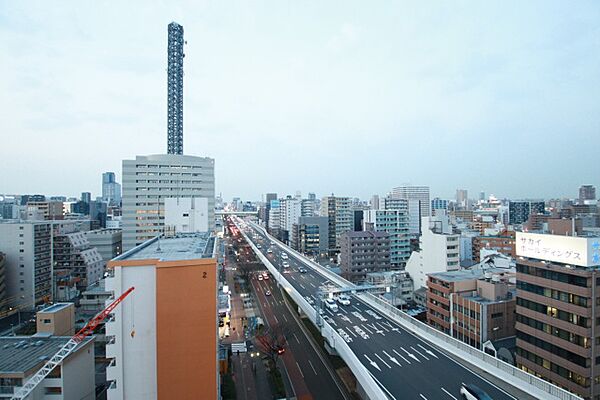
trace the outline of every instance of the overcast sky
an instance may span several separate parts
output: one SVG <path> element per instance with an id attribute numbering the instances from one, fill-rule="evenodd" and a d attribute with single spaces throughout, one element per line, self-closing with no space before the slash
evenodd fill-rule
<path id="1" fill-rule="evenodd" d="M 75 195 L 84 190 L 99 196 L 102 171 L 115 171 L 121 177 L 121 161 L 142 154 L 166 153 L 166 66 L 167 24 L 174 20 L 184 26 L 186 40 L 184 68 L 184 154 L 213 157 L 216 161 L 216 188 L 226 198 L 260 199 L 262 192 L 336 194 L 366 198 L 404 183 L 429 185 L 433 196 L 454 197 L 456 188 L 468 188 L 473 198 L 481 190 L 504 197 L 575 197 L 580 183 L 600 185 L 600 2 L 530 1 L 414 2 L 287 1 L 252 2 L 240 1 L 188 2 L 173 6 L 167 0 L 148 7 L 147 2 L 37 2 L 0 0 L 0 193 L 38 193 Z"/>

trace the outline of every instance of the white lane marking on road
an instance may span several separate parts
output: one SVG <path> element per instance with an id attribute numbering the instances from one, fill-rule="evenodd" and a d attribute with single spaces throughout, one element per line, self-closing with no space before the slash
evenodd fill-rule
<path id="1" fill-rule="evenodd" d="M 401 346 L 401 350 L 405 352 L 407 355 L 420 363 L 421 361 L 413 354 L 409 352 L 405 349 L 402 347 Z"/>
<path id="2" fill-rule="evenodd" d="M 382 325 L 381 323 L 377 322 L 377 323 L 385 332 L 389 332 L 390 330 L 390 329 Z"/>
<path id="3" fill-rule="evenodd" d="M 358 337 L 356 333 L 348 327 L 345 327 L 346 330 L 351 333 L 354 337 Z"/>
<path id="4" fill-rule="evenodd" d="M 308 283 L 313 287 L 316 288 L 316 286 L 311 282 Z"/>
<path id="5" fill-rule="evenodd" d="M 366 330 L 371 334 L 372 334 L 374 333 L 370 330 L 365 325 L 361 325 L 361 327 L 362 327 Z"/>
<path id="6" fill-rule="evenodd" d="M 367 324 L 367 326 L 371 327 L 375 332 L 381 334 L 382 336 L 386 336 L 385 335 L 383 330 L 379 328 L 374 324 Z M 387 330 L 385 331 L 386 333 L 387 331 Z"/>
<path id="7" fill-rule="evenodd" d="M 391 369 L 391 366 L 385 361 L 376 353 L 373 354 L 389 368 Z"/>
<path id="8" fill-rule="evenodd" d="M 312 363 L 309 359 L 308 361 L 315 375 L 317 375 L 317 372 Z"/>
<path id="9" fill-rule="evenodd" d="M 425 356 L 419 351 L 413 347 L 411 345 L 411 349 L 417 353 L 418 354 L 422 356 L 425 360 L 429 361 L 429 358 Z"/>
<path id="10" fill-rule="evenodd" d="M 289 277 L 294 280 L 295 280 L 294 276 L 292 275 Z"/>
<path id="11" fill-rule="evenodd" d="M 287 317 L 286 318 L 285 314 L 282 315 L 285 321 L 288 322 Z"/>
<path id="12" fill-rule="evenodd" d="M 306 290 L 306 287 L 302 284 L 300 282 L 299 286 L 300 285 L 301 288 L 302 286 L 302 289 Z"/>
<path id="13" fill-rule="evenodd" d="M 318 299 L 313 295 L 311 293 L 310 297 L 314 298 L 312 299 L 316 301 Z"/>
<path id="14" fill-rule="evenodd" d="M 422 394 L 420 394 L 420 397 L 425 400 L 429 400 Z"/>
<path id="15" fill-rule="evenodd" d="M 302 371 L 302 370 L 299 365 L 298 362 L 296 362 L 298 369 L 300 372 L 300 373 L 304 379 L 304 375 Z"/>
<path id="16" fill-rule="evenodd" d="M 434 352 L 426 348 L 420 344 L 416 344 L 421 348 L 428 354 L 436 358 L 437 360 L 438 356 L 434 354 L 436 353 L 432 353 Z"/>
<path id="17" fill-rule="evenodd" d="M 399 353 L 394 349 L 392 349 L 393 352 L 400 357 L 409 364 L 410 364 L 412 363 L 401 354 Z"/>
<path id="18" fill-rule="evenodd" d="M 356 310 L 356 311 L 361 312 L 362 310 L 354 305 L 351 306 Z"/>
<path id="19" fill-rule="evenodd" d="M 445 388 L 441 387 L 442 392 L 443 391 L 449 396 L 455 400 L 458 400 L 455 396 L 448 392 Z"/>
<path id="20" fill-rule="evenodd" d="M 267 302 L 263 303 L 264 307 L 267 307 L 267 303 L 265 303 Z"/>
<path id="21" fill-rule="evenodd" d="M 383 352 L 390 360 L 396 364 L 401 367 L 402 366 L 395 357 L 392 356 L 384 350 L 383 351 Z"/>
<path id="22" fill-rule="evenodd" d="M 372 360 L 365 354 L 364 353 L 364 357 L 368 360 L 371 365 L 381 372 L 381 370 L 379 366 L 378 367 L 377 363 Z"/>
<path id="23" fill-rule="evenodd" d="M 298 344 L 300 344 L 299 340 L 295 333 L 293 335 Z"/>
<path id="24" fill-rule="evenodd" d="M 346 314 L 348 314 L 348 310 L 347 312 L 343 307 L 338 307 L 339 310 Z"/>
<path id="25" fill-rule="evenodd" d="M 279 322 L 275 314 L 273 314 L 273 316 L 276 322 L 279 323 Z"/>

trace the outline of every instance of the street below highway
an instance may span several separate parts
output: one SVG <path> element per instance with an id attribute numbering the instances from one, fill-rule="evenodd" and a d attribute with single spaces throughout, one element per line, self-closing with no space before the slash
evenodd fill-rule
<path id="1" fill-rule="evenodd" d="M 298 323 L 286 305 L 274 279 L 263 280 L 259 281 L 253 276 L 252 283 L 263 315 L 270 327 L 279 326 L 285 334 L 287 345 L 286 351 L 281 357 L 284 363 L 298 399 L 320 399 L 345 400 L 341 384 L 334 371 L 330 372 L 325 365 L 327 359 L 322 359 L 306 337 Z M 266 292 L 272 293 L 266 296 Z"/>

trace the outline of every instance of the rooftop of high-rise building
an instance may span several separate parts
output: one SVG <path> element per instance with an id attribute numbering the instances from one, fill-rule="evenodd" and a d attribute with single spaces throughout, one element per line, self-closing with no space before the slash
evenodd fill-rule
<path id="1" fill-rule="evenodd" d="M 214 257 L 214 250 L 215 238 L 210 232 L 197 232 L 195 233 L 179 233 L 172 236 L 158 236 L 135 247 L 116 258 L 112 261 L 154 259 L 159 259 L 162 261 L 171 261 Z"/>

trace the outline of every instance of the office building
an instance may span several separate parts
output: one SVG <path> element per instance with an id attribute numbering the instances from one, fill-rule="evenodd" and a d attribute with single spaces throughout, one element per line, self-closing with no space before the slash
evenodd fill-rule
<path id="1" fill-rule="evenodd" d="M 116 178 L 114 172 L 106 172 L 102 174 L 102 200 L 110 205 L 121 205 L 121 184 L 117 183 Z"/>
<path id="2" fill-rule="evenodd" d="M 284 242 L 288 241 L 291 234 L 292 226 L 297 223 L 299 219 L 302 214 L 302 206 L 300 198 L 296 197 L 287 196 L 287 198 L 279 200 L 280 208 L 280 212 L 279 216 L 280 220 L 279 226 L 282 231 L 285 231 L 284 235 Z"/>
<path id="3" fill-rule="evenodd" d="M 172 21 L 168 26 L 168 65 L 167 69 L 168 79 L 168 133 L 167 154 L 183 155 L 183 78 L 184 74 L 183 70 L 184 46 L 184 31 L 182 26 Z"/>
<path id="4" fill-rule="evenodd" d="M 348 197 L 340 197 L 332 195 L 323 198 L 321 202 L 321 216 L 328 216 L 329 237 L 328 241 L 330 247 L 329 251 L 331 255 L 338 253 L 340 249 L 340 238 L 343 233 L 350 231 L 352 231 L 354 214 L 353 213 L 351 199 Z"/>
<path id="5" fill-rule="evenodd" d="M 31 336 L 20 336 L 0 337 L 0 380 L 1 384 L 0 399 L 10 399 L 34 374 L 38 372 L 51 357 L 70 340 L 71 336 L 54 336 L 42 333 Z M 94 336 L 85 339 L 43 380 L 37 386 L 28 398 L 33 399 L 46 399 L 67 400 L 71 399 L 92 400 L 96 398 L 94 355 Z"/>
<path id="6" fill-rule="evenodd" d="M 509 223 L 513 225 L 520 225 L 525 223 L 529 219 L 530 215 L 535 214 L 545 214 L 545 205 L 544 201 L 538 200 L 534 201 L 524 200 L 520 200 L 518 201 L 509 201 Z"/>
<path id="7" fill-rule="evenodd" d="M 391 198 L 394 199 L 403 199 L 408 201 L 408 207 L 410 226 L 410 233 L 417 236 L 421 234 L 421 222 L 423 217 L 429 217 L 431 214 L 431 210 L 430 191 L 428 186 L 400 186 L 392 189 Z"/>
<path id="8" fill-rule="evenodd" d="M 165 199 L 174 198 L 206 198 L 208 203 L 208 230 L 214 229 L 214 209 L 215 197 L 214 160 L 210 158 L 173 154 L 161 155 L 137 156 L 135 160 L 123 160 L 123 193 L 122 204 L 123 250 L 126 251 L 163 232 L 165 213 Z"/>
<path id="9" fill-rule="evenodd" d="M 119 229 L 112 229 L 106 228 L 104 229 L 93 230 L 85 232 L 85 234 L 90 246 L 96 248 L 102 259 L 106 263 L 110 260 L 116 257 L 122 253 L 122 231 Z"/>
<path id="10" fill-rule="evenodd" d="M 443 214 L 432 217 L 424 217 L 422 220 L 423 231 L 419 241 L 419 251 L 413 251 L 406 265 L 405 269 L 410 275 L 414 283 L 415 290 L 426 286 L 427 275 L 431 273 L 458 270 L 460 267 L 460 235 L 453 233 L 449 221 L 448 216 Z"/>
<path id="11" fill-rule="evenodd" d="M 430 326 L 483 351 L 485 342 L 495 342 L 515 335 L 515 272 L 494 268 L 472 270 L 461 270 L 428 274 L 427 289 L 427 321 Z"/>
<path id="12" fill-rule="evenodd" d="M 173 197 L 164 199 L 164 221 L 165 231 L 171 234 L 182 233 L 205 232 L 209 230 L 208 211 L 208 198 L 188 198 Z"/>
<path id="13" fill-rule="evenodd" d="M 377 272 L 367 273 L 365 281 L 366 284 L 380 287 L 369 291 L 383 297 L 389 302 L 395 306 L 401 308 L 406 306 L 414 302 L 414 288 L 412 279 L 406 271 L 385 271 L 381 272 Z"/>
<path id="14" fill-rule="evenodd" d="M 355 232 L 353 231 L 347 231 L 340 236 L 340 265 L 342 276 L 346 279 L 352 282 L 364 282 L 368 273 L 387 271 L 390 269 L 390 240 L 389 236 L 386 232 L 366 231 Z"/>
<path id="15" fill-rule="evenodd" d="M 585 204 L 587 200 L 588 201 L 592 201 L 596 200 L 596 188 L 592 185 L 582 185 L 579 189 L 579 203 L 581 204 Z"/>
<path id="16" fill-rule="evenodd" d="M 329 248 L 328 237 L 328 218 L 321 216 L 319 217 L 300 217 L 298 223 L 293 225 L 291 240 L 291 247 L 302 253 L 314 256 L 327 254 Z"/>
<path id="17" fill-rule="evenodd" d="M 6 220 L 0 222 L 0 252 L 5 253 L 5 273 L 6 297 L 10 299 L 9 307 L 18 307 L 23 310 L 32 310 L 35 306 L 52 300 L 52 223 L 48 221 L 30 221 Z"/>
<path id="18" fill-rule="evenodd" d="M 280 226 L 280 201 L 276 199 L 270 201 L 268 223 L 268 229 L 271 234 L 278 237 Z"/>
<path id="19" fill-rule="evenodd" d="M 465 189 L 457 189 L 456 194 L 456 201 L 458 209 L 467 210 L 469 207 L 468 191 Z"/>
<path id="20" fill-rule="evenodd" d="M 435 215 L 436 210 L 444 210 L 446 213 L 448 210 L 449 201 L 444 199 L 441 199 L 436 197 L 432 200 L 431 201 L 431 211 L 432 215 Z"/>
<path id="21" fill-rule="evenodd" d="M 109 400 L 120 399 L 216 399 L 218 394 L 217 335 L 217 269 L 214 237 L 207 233 L 182 234 L 172 237 L 154 238 L 110 261 L 111 276 L 106 279 L 106 289 L 112 291 L 116 297 L 132 286 L 136 289 L 113 313 L 114 320 L 106 323 L 106 334 L 108 341 L 106 348 L 106 357 L 114 360 L 107 368 L 107 380 L 112 383 L 106 395 Z"/>
<path id="22" fill-rule="evenodd" d="M 597 329 L 599 320 L 597 287 L 600 279 L 600 237 L 575 237 L 516 232 L 517 274 L 517 324 L 517 350 L 516 361 L 518 367 L 577 394 L 586 399 L 596 399 L 600 392 L 599 376 L 597 367 L 600 354 L 600 334 Z"/>
<path id="23" fill-rule="evenodd" d="M 371 230 L 388 233 L 390 241 L 390 263 L 392 268 L 399 269 L 403 268 L 411 255 L 410 242 L 408 209 L 402 209 L 374 210 L 368 210 L 364 211 L 364 231 Z"/>

